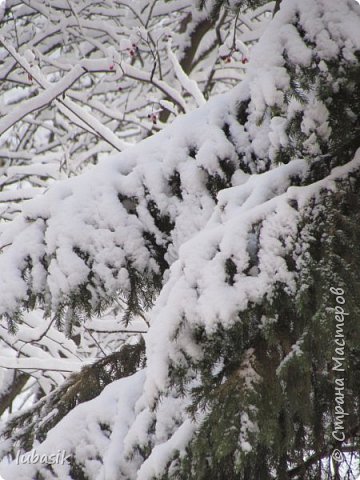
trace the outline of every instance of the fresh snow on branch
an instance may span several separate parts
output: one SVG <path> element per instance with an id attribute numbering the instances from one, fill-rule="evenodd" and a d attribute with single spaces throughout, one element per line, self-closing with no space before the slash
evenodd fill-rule
<path id="1" fill-rule="evenodd" d="M 25 370 L 50 370 L 64 372 L 73 372 L 80 371 L 84 364 L 83 362 L 76 362 L 66 359 L 52 359 L 48 358 L 44 359 L 27 357 L 28 358 L 11 358 L 3 356 L 0 356 L 0 368 L 14 369 Z"/>
<path id="2" fill-rule="evenodd" d="M 231 91 L 213 98 L 203 106 L 180 117 L 158 134 L 108 158 L 80 176 L 52 184 L 46 193 L 25 203 L 16 219 L 2 229 L 0 240 L 0 313 L 10 325 L 24 322 L 21 318 L 24 308 L 42 307 L 53 321 L 87 325 L 89 332 L 102 327 L 92 316 L 104 312 L 117 299 L 120 319 L 126 328 L 132 312 L 151 325 L 145 335 L 147 367 L 106 387 L 99 396 L 76 407 L 52 428 L 38 446 L 40 454 L 63 448 L 72 458 L 72 464 L 53 465 L 51 472 L 37 465 L 8 465 L 3 471 L 21 480 L 35 477 L 39 471 L 46 478 L 73 479 L 72 465 L 79 466 L 90 480 L 125 478 L 141 480 L 176 474 L 181 460 L 188 458 L 186 449 L 206 422 L 208 403 L 195 402 L 202 387 L 213 401 L 228 380 L 243 388 L 237 402 L 250 395 L 263 379 L 256 367 L 256 349 L 249 340 L 237 339 L 229 346 L 237 360 L 225 366 L 226 358 L 218 357 L 207 373 L 204 363 L 211 353 L 204 349 L 205 340 L 230 331 L 235 325 L 247 327 L 248 317 L 255 332 L 264 327 L 258 308 L 273 301 L 279 289 L 292 299 L 298 290 L 299 272 L 307 259 L 312 238 L 303 224 L 310 218 L 315 222 L 324 198 L 340 191 L 360 170 L 359 142 L 342 138 L 341 130 L 334 120 L 334 104 L 341 85 L 353 74 L 360 48 L 360 10 L 354 2 L 331 0 L 283 0 L 279 11 L 252 52 L 245 79 Z M 252 404 L 248 410 L 238 411 L 240 428 L 233 450 L 245 455 L 259 446 L 252 440 L 262 429 Z M 204 98 L 178 60 L 171 58 L 181 86 L 200 104 Z M 125 76 L 137 76 L 149 83 L 153 81 L 152 74 L 128 63 L 122 68 Z M 15 361 L 38 366 L 28 344 L 27 358 Z M 70 354 L 66 359 L 54 358 L 54 364 L 76 364 Z M 207 383 L 206 375 L 218 380 L 216 393 Z M 349 103 L 343 116 L 356 125 Z M 105 332 L 119 323 L 110 320 L 103 323 Z M 175 99 L 174 87 L 162 91 Z M 279 397 L 285 386 L 279 382 Z"/>

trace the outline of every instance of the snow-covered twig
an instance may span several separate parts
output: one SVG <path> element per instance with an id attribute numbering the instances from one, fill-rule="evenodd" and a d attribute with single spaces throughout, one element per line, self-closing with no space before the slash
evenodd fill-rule
<path id="1" fill-rule="evenodd" d="M 11 127 L 14 123 L 33 111 L 41 108 L 55 99 L 65 108 L 64 113 L 68 111 L 77 117 L 106 142 L 113 146 L 116 150 L 121 151 L 129 145 L 119 139 L 93 116 L 77 105 L 66 98 L 60 99 L 59 96 L 65 92 L 85 73 L 91 71 L 91 66 L 95 61 L 85 63 L 87 67 L 78 65 L 55 86 L 55 87 L 42 76 L 39 70 L 31 67 L 27 61 L 18 54 L 12 46 L 8 45 L 4 38 L 0 37 L 0 42 L 26 72 L 32 78 L 46 91 L 37 97 L 28 101 L 24 110 L 24 105 L 20 105 L 19 109 L 12 114 L 10 114 L 0 121 L 0 134 L 4 133 L 7 129 Z M 99 64 L 95 62 L 96 67 L 92 69 L 94 71 L 99 71 Z M 103 59 L 101 63 L 105 67 L 105 62 Z"/>
<path id="2" fill-rule="evenodd" d="M 183 88 L 194 98 L 196 102 L 199 107 L 205 103 L 205 98 L 200 90 L 196 81 L 189 78 L 189 76 L 185 73 L 178 60 L 176 56 L 173 52 L 171 48 L 171 39 L 168 42 L 168 55 L 172 63 L 175 73 Z"/>
<path id="3" fill-rule="evenodd" d="M 41 358 L 27 357 L 13 358 L 2 356 L 0 356 L 0 368 L 12 369 L 16 369 L 24 371 L 29 370 L 47 370 L 63 372 L 76 372 L 81 370 L 84 365 L 89 363 L 89 361 L 80 362 L 76 362 L 68 359 L 50 358 L 45 359 Z"/>

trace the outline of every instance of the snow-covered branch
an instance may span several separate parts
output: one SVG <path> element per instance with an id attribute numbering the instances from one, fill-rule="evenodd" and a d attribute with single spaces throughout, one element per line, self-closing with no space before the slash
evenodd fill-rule
<path id="1" fill-rule="evenodd" d="M 84 366 L 85 362 L 76 362 L 66 359 L 60 359 L 48 358 L 44 359 L 31 357 L 23 358 L 11 358 L 3 356 L 0 356 L 0 368 L 12 369 L 24 371 L 31 370 L 39 370 L 67 372 L 73 372 L 80 371 L 83 366 Z"/>
<path id="2" fill-rule="evenodd" d="M 189 94 L 193 96 L 198 106 L 205 104 L 205 100 L 203 94 L 202 94 L 196 81 L 190 79 L 184 71 L 181 66 L 176 56 L 171 49 L 171 41 L 169 41 L 168 46 L 168 54 L 171 61 L 177 77 L 180 82 L 182 86 Z"/>

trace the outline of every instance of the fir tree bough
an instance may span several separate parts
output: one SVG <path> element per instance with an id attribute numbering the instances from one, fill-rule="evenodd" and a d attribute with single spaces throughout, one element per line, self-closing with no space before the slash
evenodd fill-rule
<path id="1" fill-rule="evenodd" d="M 112 405 L 122 405 L 109 432 L 107 412 L 97 413 L 96 423 L 108 440 L 95 440 L 96 452 L 87 453 L 72 441 L 64 418 L 54 427 L 63 433 L 73 461 L 69 467 L 52 466 L 51 473 L 40 466 L 11 466 L 9 471 L 54 478 L 129 479 L 239 479 L 243 480 L 353 478 L 359 465 L 360 372 L 359 303 L 360 240 L 359 203 L 360 173 L 360 102 L 360 9 L 354 0 L 285 0 L 256 48 L 245 80 L 229 94 L 211 101 L 200 110 L 175 121 L 173 126 L 92 172 L 51 188 L 46 196 L 26 204 L 23 214 L 4 232 L 1 264 L 4 268 L 2 314 L 10 317 L 29 305 L 29 291 L 52 314 L 62 316 L 63 309 L 83 309 L 89 315 L 101 310 L 101 303 L 117 295 L 127 303 L 123 319 L 128 323 L 131 314 L 151 309 L 151 323 L 146 338 L 146 369 L 120 381 L 118 391 L 106 389 L 82 410 L 76 406 L 70 413 L 81 422 L 86 409 L 112 398 Z M 347 315 L 344 325 L 344 440 L 336 440 L 336 373 L 333 362 L 336 335 L 335 302 L 331 289 L 343 289 Z M 336 464 L 331 456 L 335 447 L 345 454 L 343 465 Z M 128 404 L 121 404 L 121 385 L 127 385 Z M 52 446 L 47 437 L 40 446 L 46 450 Z M 108 454 L 116 445 L 116 459 Z"/>

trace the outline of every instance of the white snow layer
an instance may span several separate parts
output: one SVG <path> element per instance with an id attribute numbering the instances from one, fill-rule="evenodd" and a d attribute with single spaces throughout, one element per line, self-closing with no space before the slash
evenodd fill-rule
<path id="1" fill-rule="evenodd" d="M 145 376 L 145 370 L 141 370 L 132 376 L 118 380 L 105 387 L 101 394 L 91 401 L 80 404 L 49 432 L 45 442 L 35 448 L 37 455 L 49 454 L 65 451 L 67 455 L 73 455 L 79 462 L 83 462 L 89 478 L 101 480 L 110 480 L 118 478 L 118 470 L 122 459 L 121 448 L 130 425 L 134 422 L 135 416 L 134 406 L 142 390 Z M 23 463 L 14 463 L 10 465 L 2 465 L 1 473 L 6 479 L 28 480 L 34 477 L 40 464 Z M 65 464 L 52 465 L 56 476 L 44 468 L 44 476 L 45 480 L 57 478 L 64 480 L 71 480 L 69 464 L 66 460 Z"/>
<path id="2" fill-rule="evenodd" d="M 176 450 L 183 451 L 195 428 L 185 413 L 186 399 L 178 399 L 168 387 L 168 362 L 181 362 L 183 352 L 195 359 L 201 358 L 202 352 L 192 341 L 190 330 L 200 324 L 210 334 L 220 322 L 227 328 L 249 304 L 271 294 L 275 281 L 291 290 L 294 284 L 293 274 L 288 271 L 284 257 L 293 247 L 301 208 L 323 188 L 335 189 L 337 180 L 360 167 L 360 151 L 348 165 L 337 168 L 325 179 L 309 186 L 291 187 L 291 177 L 305 175 L 308 167 L 306 159 L 295 159 L 287 165 L 277 166 L 274 161 L 278 147 L 287 143 L 286 126 L 296 111 L 304 111 L 303 130 L 308 137 L 308 154 L 316 155 L 319 138 L 326 141 L 330 134 L 327 108 L 314 99 L 303 105 L 293 99 L 287 106 L 283 97 L 290 80 L 284 64 L 284 50 L 293 64 L 307 68 L 315 53 L 324 61 L 337 58 L 341 49 L 344 57 L 353 61 L 355 51 L 360 49 L 360 7 L 352 0 L 283 0 L 280 11 L 253 52 L 246 79 L 230 93 L 213 99 L 198 110 L 178 119 L 161 133 L 112 158 L 79 177 L 53 185 L 46 194 L 27 203 L 22 214 L 1 235 L 2 254 L 0 260 L 1 313 L 14 311 L 27 294 L 27 286 L 19 273 L 29 256 L 35 268 L 32 272 L 32 288 L 38 292 L 45 290 L 51 297 L 52 306 L 56 307 L 66 295 L 87 279 L 89 268 L 74 251 L 74 246 L 85 250 L 92 258 L 96 282 L 112 294 L 129 289 L 129 279 L 126 268 L 128 258 L 140 273 L 157 272 L 157 267 L 144 243 L 143 231 L 148 230 L 168 248 L 166 258 L 171 266 L 166 282 L 151 314 L 152 322 L 147 338 L 148 370 L 109 385 L 97 399 L 77 407 L 51 431 L 39 451 L 53 452 L 61 448 L 74 452 L 78 461 L 84 463 L 87 475 L 93 480 L 126 478 L 148 480 L 159 474 Z M 240 151 L 252 174 L 234 173 L 231 188 L 220 191 L 217 206 L 206 189 L 207 175 L 219 171 L 218 158 L 237 159 Z M 151 197 L 163 215 L 169 215 L 175 225 L 168 239 L 159 231 L 148 211 L 147 202 Z M 30 465 L 10 465 L 3 474 L 10 480 L 32 478 L 34 467 Z M 240 126 L 235 119 L 237 103 L 250 99 L 246 123 Z M 226 284 L 224 264 L 230 257 L 237 267 L 233 285 Z M 175 171 L 180 175 L 182 199 L 171 193 L 168 181 Z M 306 46 L 293 24 L 297 15 L 313 46 Z M 135 447 L 150 445 L 152 450 L 145 463 Z M 68 467 L 55 466 L 60 479 L 68 479 Z M 100 431 L 100 422 L 112 426 L 109 438 Z M 39 261 L 44 255 L 51 259 L 48 273 Z M 227 123 L 236 146 L 228 140 L 222 128 Z M 272 119 L 267 110 L 275 106 L 280 113 Z M 118 200 L 118 193 L 130 199 L 123 203 Z M 166 394 L 157 405 L 156 400 L 162 392 Z M 97 453 L 103 458 L 103 465 L 97 459 Z M 249 448 L 243 437 L 244 449 Z M 151 424 L 153 433 L 147 434 Z M 258 235 L 255 227 L 261 225 Z"/>

